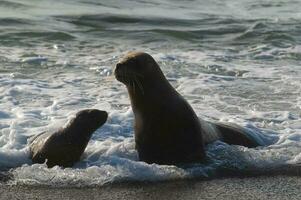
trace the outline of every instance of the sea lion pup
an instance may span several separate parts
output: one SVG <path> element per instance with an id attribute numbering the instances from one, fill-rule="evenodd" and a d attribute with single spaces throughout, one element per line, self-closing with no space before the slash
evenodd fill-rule
<path id="1" fill-rule="evenodd" d="M 30 139 L 29 143 L 30 147 L 30 156 L 34 164 L 35 163 L 43 163 L 46 161 L 47 166 L 50 168 L 56 165 L 64 167 L 72 167 L 75 162 L 79 161 L 80 157 L 84 151 L 94 131 L 95 131 L 106 122 L 108 116 L 107 112 L 94 109 L 87 109 L 81 111 L 77 113 L 75 117 L 68 122 L 64 127 L 53 133 L 51 132 L 43 132 L 34 137 Z"/>
<path id="2" fill-rule="evenodd" d="M 218 125 L 204 121 L 200 121 L 191 107 L 188 103 L 170 84 L 165 77 L 159 66 L 153 58 L 149 54 L 141 52 L 130 52 L 115 66 L 115 75 L 116 79 L 126 85 L 130 98 L 135 120 L 134 128 L 136 148 L 138 152 L 139 159 L 148 163 L 167 164 L 176 164 L 193 163 L 203 161 L 205 157 L 204 145 L 209 142 L 219 139 L 221 139 L 231 144 L 243 145 L 249 147 L 254 147 L 258 145 L 253 139 L 243 133 L 243 129 L 235 128 L 225 125 Z"/>

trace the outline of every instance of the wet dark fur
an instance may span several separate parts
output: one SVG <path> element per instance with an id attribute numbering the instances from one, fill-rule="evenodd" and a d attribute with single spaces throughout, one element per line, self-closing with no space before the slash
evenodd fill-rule
<path id="1" fill-rule="evenodd" d="M 135 119 L 135 136 L 136 148 L 139 155 L 139 159 L 148 163 L 169 164 L 176 164 L 200 162 L 204 160 L 205 156 L 204 144 L 208 142 L 207 140 L 214 140 L 224 138 L 225 141 L 231 144 L 240 144 L 252 147 L 257 145 L 250 140 L 239 131 L 223 125 L 217 125 L 214 136 L 207 137 L 210 133 L 203 129 L 196 114 L 188 103 L 170 84 L 165 77 L 155 60 L 148 54 L 141 52 L 133 52 L 128 54 L 116 65 L 115 72 L 116 79 L 125 84 L 128 90 Z"/>
<path id="2" fill-rule="evenodd" d="M 64 167 L 72 167 L 75 162 L 79 161 L 80 157 L 84 151 L 94 131 L 95 131 L 106 122 L 108 116 L 106 112 L 94 109 L 86 109 L 88 110 L 83 110 L 77 113 L 74 119 L 73 119 L 63 128 L 53 133 L 49 132 L 44 132 L 38 135 L 31 139 L 30 144 L 30 155 L 33 163 L 44 163 L 48 159 L 46 163 L 48 167 L 52 167 L 58 165 Z"/>

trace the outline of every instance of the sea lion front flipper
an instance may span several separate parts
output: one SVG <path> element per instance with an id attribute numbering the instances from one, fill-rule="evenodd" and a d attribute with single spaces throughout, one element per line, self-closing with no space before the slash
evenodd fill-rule
<path id="1" fill-rule="evenodd" d="M 40 136 L 46 133 L 46 131 L 44 131 L 40 133 L 29 137 L 27 140 L 28 142 L 26 143 L 30 144 Z"/>
<path id="2" fill-rule="evenodd" d="M 41 151 L 41 147 L 45 142 L 51 135 L 51 133 L 50 133 L 46 131 L 42 132 L 29 138 L 28 141 L 29 146 L 30 144 L 30 156 L 32 159 L 33 163 L 43 163 L 45 162 L 45 158 L 42 154 Z"/>

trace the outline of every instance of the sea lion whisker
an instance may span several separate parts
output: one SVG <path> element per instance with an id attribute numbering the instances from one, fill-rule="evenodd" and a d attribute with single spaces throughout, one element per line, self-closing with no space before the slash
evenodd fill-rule
<path id="1" fill-rule="evenodd" d="M 132 77 L 134 76 L 142 78 L 145 76 L 143 75 L 142 75 L 136 72 L 128 72 L 126 68 L 123 75 L 125 76 Z"/>
<path id="2" fill-rule="evenodd" d="M 133 91 L 134 95 L 136 93 L 135 88 L 135 79 L 134 79 L 130 82 L 132 82 Z"/>
<path id="3" fill-rule="evenodd" d="M 126 74 L 128 75 L 132 76 L 130 75 L 143 78 L 145 76 L 141 74 L 136 72 L 130 72 Z"/>
<path id="4" fill-rule="evenodd" d="M 121 71 L 121 75 L 124 79 L 127 83 L 128 81 L 128 77 L 126 75 L 126 70 L 128 69 L 125 69 L 125 71 Z"/>
<path id="5" fill-rule="evenodd" d="M 135 80 L 137 84 L 139 89 L 141 90 L 142 94 L 144 94 L 144 92 L 143 87 L 141 83 L 137 77 L 135 77 L 135 79 L 133 80 Z"/>
<path id="6" fill-rule="evenodd" d="M 135 75 L 134 77 L 133 75 L 132 79 L 134 87 L 134 94 L 135 92 L 135 88 L 137 84 L 136 79 Z M 138 88 L 139 90 L 139 87 Z"/>

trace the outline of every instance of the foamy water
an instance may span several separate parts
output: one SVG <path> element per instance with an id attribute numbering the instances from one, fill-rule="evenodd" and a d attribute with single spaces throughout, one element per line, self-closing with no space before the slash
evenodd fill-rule
<path id="1" fill-rule="evenodd" d="M 0 3 L 0 137 L 0 169 L 4 171 L 9 170 L 12 175 L 9 184 L 68 186 L 92 186 L 121 181 L 156 181 L 198 177 L 212 177 L 221 168 L 237 170 L 252 169 L 263 169 L 301 162 L 301 67 L 300 27 L 301 17 L 298 8 L 301 2 L 291 1 L 256 2 L 252 1 L 214 1 L 210 3 L 201 1 L 193 1 L 186 3 L 167 1 L 155 1 L 151 3 L 135 1 L 117 1 L 101 4 L 97 1 L 64 1 L 55 4 L 47 1 L 35 4 L 30 1 L 10 1 Z M 134 147 L 133 128 L 133 116 L 126 88 L 112 76 L 113 66 L 123 54 L 131 50 L 143 50 L 153 55 L 172 84 L 190 103 L 200 118 L 212 121 L 230 122 L 243 126 L 252 134 L 257 136 L 265 146 L 252 149 L 239 146 L 233 146 L 217 141 L 207 146 L 208 162 L 184 167 L 149 164 L 138 161 L 138 156 Z M 80 161 L 72 168 L 65 169 L 58 167 L 48 169 L 45 164 L 32 164 L 29 155 L 27 141 L 29 137 L 46 130 L 54 130 L 64 124 L 78 111 L 86 108 L 95 108 L 108 111 L 109 115 L 107 123 L 95 132 Z"/>

